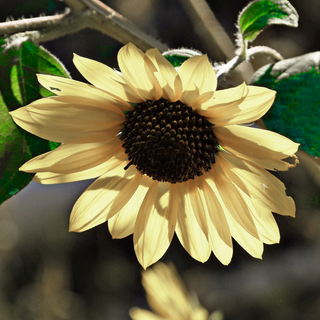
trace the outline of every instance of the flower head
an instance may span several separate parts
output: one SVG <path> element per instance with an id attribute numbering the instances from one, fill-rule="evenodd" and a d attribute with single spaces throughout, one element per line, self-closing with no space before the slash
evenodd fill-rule
<path id="1" fill-rule="evenodd" d="M 19 169 L 28 172 L 37 172 L 33 180 L 46 184 L 62 183 L 94 178 L 99 178 L 87 188 L 73 207 L 70 219 L 70 231 L 81 232 L 107 221 L 111 235 L 115 238 L 123 238 L 133 233 L 134 246 L 139 262 L 145 268 L 160 259 L 167 250 L 175 231 L 181 243 L 191 256 L 202 262 L 206 261 L 212 251 L 223 264 L 229 264 L 233 252 L 232 237 L 254 257 L 261 258 L 264 243 L 275 243 L 279 241 L 279 231 L 272 213 L 295 216 L 294 200 L 286 195 L 285 186 L 267 170 L 285 170 L 295 165 L 282 160 L 294 156 L 299 145 L 276 133 L 244 125 L 258 119 L 265 114 L 273 103 L 275 92 L 266 88 L 243 85 L 234 88 L 216 91 L 217 82 L 215 74 L 206 55 L 193 57 L 185 61 L 177 71 L 155 48 L 144 53 L 130 43 L 119 50 L 118 59 L 121 73 L 93 60 L 75 56 L 74 62 L 79 71 L 92 85 L 61 77 L 39 75 L 40 84 L 57 95 L 38 100 L 11 113 L 15 122 L 24 129 L 43 138 L 62 143 L 57 149 L 33 158 Z"/>
<path id="2" fill-rule="evenodd" d="M 173 264 L 169 264 L 157 263 L 153 268 L 142 272 L 142 283 L 146 293 L 147 300 L 150 306 L 157 314 L 138 308 L 132 308 L 130 311 L 131 318 L 134 320 L 191 320 L 207 320 L 209 316 L 207 310 L 200 306 L 196 296 L 188 293 Z"/>

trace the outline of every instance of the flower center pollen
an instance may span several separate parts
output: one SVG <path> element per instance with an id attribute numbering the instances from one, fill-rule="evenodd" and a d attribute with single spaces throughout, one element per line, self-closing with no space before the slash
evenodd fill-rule
<path id="1" fill-rule="evenodd" d="M 135 165 L 137 170 L 155 180 L 173 183 L 180 183 L 202 175 L 204 171 L 210 170 L 215 162 L 215 157 L 218 152 L 218 142 L 212 130 L 212 126 L 205 118 L 194 111 L 191 107 L 187 106 L 180 101 L 173 102 L 163 99 L 155 101 L 148 101 L 138 104 L 131 113 L 126 114 L 126 120 L 123 124 L 123 129 L 120 138 L 123 142 L 123 146 L 130 162 L 125 168 L 126 169 L 131 165 Z"/>

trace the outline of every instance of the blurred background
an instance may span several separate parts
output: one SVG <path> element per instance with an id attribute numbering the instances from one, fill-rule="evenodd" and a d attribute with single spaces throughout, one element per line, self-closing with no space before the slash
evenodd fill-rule
<path id="1" fill-rule="evenodd" d="M 0 206 L 0 320 L 100 320 L 104 319 L 121 320 L 130 319 L 128 312 L 132 306 L 148 308 L 141 282 L 141 268 L 134 254 L 132 236 L 118 240 L 112 240 L 106 223 L 81 234 L 68 233 L 68 221 L 72 206 L 81 193 L 92 181 L 60 185 L 44 186 L 33 182 L 18 194 Z M 255 260 L 234 242 L 234 256 L 229 266 L 224 266 L 212 255 L 207 263 L 202 264 L 192 259 L 185 251 L 175 237 L 162 261 L 173 261 L 190 291 L 197 292 L 201 304 L 210 312 L 221 309 L 226 320 L 258 319 L 265 320 L 320 320 L 320 189 L 319 166 L 302 154 L 300 158 L 300 165 L 288 172 L 276 174 L 286 185 L 289 193 L 297 203 L 297 215 L 295 219 L 276 215 L 281 235 L 281 243 L 266 247 L 262 260 Z M 184 0 L 103 0 L 106 4 L 130 20 L 141 29 L 173 48 L 183 47 L 194 48 L 206 53 L 212 61 L 227 61 L 221 50 L 207 43 L 202 36 L 203 32 L 202 26 L 192 20 L 189 9 Z M 271 26 L 259 35 L 253 45 L 266 45 L 275 49 L 288 58 L 319 50 L 320 12 L 320 0 L 291 0 L 292 4 L 300 14 L 299 27 Z M 122 44 L 94 30 L 87 29 L 41 45 L 60 58 L 75 80 L 84 80 L 72 63 L 72 54 L 75 53 L 104 63 L 112 67 L 117 67 L 117 53 Z M 7 17 L 17 18 L 35 16 L 43 13 L 50 15 L 63 12 L 65 7 L 63 2 L 52 0 L 0 0 L 0 19 L 3 23 Z M 249 2 L 242 0 L 210 0 L 209 6 L 233 42 L 238 12 Z M 251 61 L 254 70 L 271 61 L 259 58 Z M 239 78 L 227 80 L 238 85 Z"/>

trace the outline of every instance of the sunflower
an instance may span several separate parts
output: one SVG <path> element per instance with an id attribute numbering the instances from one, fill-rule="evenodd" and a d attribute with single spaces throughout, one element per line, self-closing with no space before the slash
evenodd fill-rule
<path id="1" fill-rule="evenodd" d="M 120 72 L 98 62 L 75 55 L 74 62 L 79 71 L 92 85 L 66 78 L 39 74 L 39 83 L 57 95 L 39 100 L 10 113 L 15 122 L 24 129 L 42 138 L 62 143 L 57 149 L 33 158 L 19 169 L 36 174 L 33 180 L 45 184 L 65 183 L 98 177 L 83 193 L 73 207 L 70 218 L 70 231 L 81 232 L 108 221 L 109 230 L 113 238 L 123 238 L 133 233 L 134 248 L 140 264 L 145 268 L 159 260 L 167 250 L 175 232 L 183 246 L 194 259 L 205 263 L 212 251 L 223 264 L 229 264 L 233 252 L 232 237 L 254 257 L 261 258 L 264 244 L 279 243 L 279 230 L 272 213 L 295 216 L 295 202 L 286 195 L 285 186 L 267 170 L 286 170 L 295 165 L 298 144 L 276 133 L 246 125 L 258 119 L 266 113 L 274 101 L 275 92 L 265 88 L 243 84 L 234 88 L 216 91 L 217 81 L 212 67 L 206 55 L 189 58 L 176 70 L 161 54 L 157 49 L 151 49 L 144 53 L 130 43 L 120 49 L 118 56 Z M 293 163 L 282 160 L 293 156 Z"/>
<path id="2" fill-rule="evenodd" d="M 153 267 L 142 272 L 142 283 L 146 293 L 147 300 L 150 306 L 157 314 L 138 308 L 132 308 L 130 311 L 130 315 L 133 320 L 203 320 L 207 320 L 209 316 L 207 310 L 200 306 L 196 295 L 190 295 L 187 291 L 182 281 L 177 272 L 176 268 L 171 264 L 164 264 L 159 262 Z"/>

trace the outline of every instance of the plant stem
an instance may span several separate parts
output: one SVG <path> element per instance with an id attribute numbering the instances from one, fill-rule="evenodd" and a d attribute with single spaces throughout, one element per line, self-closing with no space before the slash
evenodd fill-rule
<path id="1" fill-rule="evenodd" d="M 205 0 L 180 0 L 181 4 L 185 7 L 191 18 L 194 22 L 198 34 L 202 39 L 203 43 L 205 43 L 209 50 L 208 54 L 217 61 L 222 61 L 226 59 L 231 59 L 234 55 L 236 48 L 234 44 L 224 29 L 215 16 L 210 7 Z M 239 71 L 239 75 L 242 80 L 249 81 L 254 71 L 250 63 L 245 65 L 241 65 L 237 71 Z"/>
<path id="2" fill-rule="evenodd" d="M 0 35 L 12 36 L 12 38 L 17 38 L 16 33 L 25 40 L 30 40 L 36 43 L 39 43 L 53 40 L 68 34 L 73 33 L 85 28 L 90 28 L 98 30 L 124 44 L 131 42 L 144 51 L 150 48 L 156 47 L 162 52 L 168 49 L 166 45 L 148 35 L 139 29 L 121 15 L 98 0 L 65 0 L 66 4 L 70 6 L 64 14 L 42 17 L 25 19 L 0 23 Z M 12 42 L 12 39 L 9 39 L 8 43 Z"/>
<path id="3" fill-rule="evenodd" d="M 51 16 L 44 16 L 33 18 L 27 18 L 19 20 L 11 21 L 4 22 L 0 23 L 0 35 L 10 35 L 15 33 L 29 31 L 36 30 L 48 27 L 52 27 L 60 23 L 61 19 L 62 20 L 70 14 L 70 9 L 67 9 L 65 13 L 57 15 Z"/>
<path id="4" fill-rule="evenodd" d="M 233 43 L 224 29 L 216 18 L 214 14 L 205 0 L 180 0 L 181 4 L 185 7 L 190 16 L 194 20 L 194 24 L 197 26 L 196 31 L 206 45 L 210 49 L 212 56 L 219 60 L 230 59 L 234 56 L 235 47 Z"/>
<path id="5" fill-rule="evenodd" d="M 242 52 L 227 63 L 221 67 L 217 73 L 217 76 L 218 82 L 221 82 L 225 77 L 228 74 L 232 71 L 244 61 L 249 60 L 252 56 L 257 55 L 263 55 L 267 56 L 271 58 L 275 61 L 277 62 L 278 61 L 283 60 L 283 57 L 275 50 L 266 46 L 258 46 L 247 49 L 246 50 L 246 46 L 243 46 Z"/>
<path id="6" fill-rule="evenodd" d="M 271 58 L 275 61 L 277 62 L 282 60 L 284 59 L 281 55 L 280 53 L 279 53 L 275 50 L 269 47 L 265 46 L 257 46 L 253 47 L 249 48 L 251 49 L 247 49 L 247 57 L 248 59 L 253 56 L 256 55 L 264 55 Z"/>
<path id="7" fill-rule="evenodd" d="M 96 29 L 116 39 L 120 42 L 124 43 L 132 42 L 143 50 L 146 50 L 150 48 L 158 48 L 161 53 L 169 48 L 166 45 L 146 34 L 139 29 L 128 20 L 118 13 L 100 1 L 98 0 L 80 0 L 89 8 L 96 11 L 97 13 L 94 20 L 95 22 L 90 28 Z"/>

